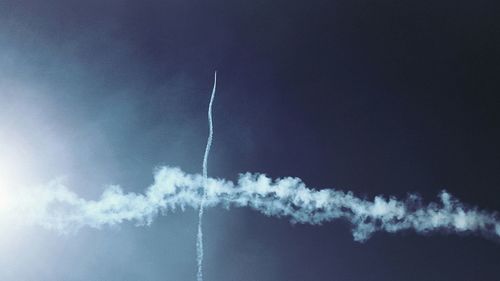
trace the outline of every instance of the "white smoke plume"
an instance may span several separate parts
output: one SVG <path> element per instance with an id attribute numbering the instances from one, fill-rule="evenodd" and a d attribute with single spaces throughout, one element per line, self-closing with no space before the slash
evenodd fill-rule
<path id="1" fill-rule="evenodd" d="M 352 225 L 354 240 L 365 241 L 376 231 L 396 232 L 404 230 L 413 230 L 418 233 L 441 231 L 453 233 L 474 233 L 497 240 L 500 236 L 500 221 L 497 214 L 468 207 L 444 191 L 439 194 L 439 202 L 435 203 L 423 204 L 421 198 L 412 194 L 405 200 L 378 196 L 371 200 L 359 198 L 351 193 L 330 189 L 315 190 L 307 187 L 299 178 L 289 177 L 273 180 L 265 175 L 246 173 L 240 175 L 237 183 L 222 179 L 206 178 L 201 174 L 186 174 L 178 168 L 162 167 L 157 169 L 154 175 L 154 183 L 146 189 L 144 193 L 124 193 L 119 186 L 109 186 L 98 200 L 85 200 L 58 182 L 40 188 L 8 193 L 8 197 L 4 196 L 0 209 L 0 218 L 30 223 L 63 232 L 74 231 L 84 227 L 100 228 L 130 221 L 140 225 L 149 225 L 158 215 L 179 209 L 199 208 L 202 202 L 205 207 L 248 207 L 269 216 L 286 218 L 295 223 L 319 224 L 338 219 L 346 220 Z"/>

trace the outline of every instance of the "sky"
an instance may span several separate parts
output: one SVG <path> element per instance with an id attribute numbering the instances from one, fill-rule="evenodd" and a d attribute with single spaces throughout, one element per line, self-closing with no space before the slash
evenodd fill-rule
<path id="1" fill-rule="evenodd" d="M 217 93 L 213 109 L 214 137 L 208 164 L 208 176 L 236 181 L 240 172 L 264 173 L 272 178 L 298 177 L 313 189 L 333 188 L 353 192 L 356 196 L 370 200 L 379 195 L 404 198 L 410 193 L 420 194 L 426 202 L 438 201 L 438 194 L 444 189 L 463 202 L 489 212 L 500 211 L 500 115 L 499 109 L 500 37 L 499 9 L 494 1 L 305 1 L 259 0 L 71 1 L 0 1 L 0 203 L 17 189 L 58 180 L 84 199 L 97 199 L 108 185 L 120 185 L 125 192 L 141 193 L 152 184 L 155 168 L 165 165 L 179 168 L 188 173 L 200 173 L 208 133 L 207 110 L 215 70 L 218 76 Z M 500 275 L 500 241 L 473 234 L 457 234 L 440 231 L 422 235 L 410 230 L 397 233 L 378 232 L 363 243 L 354 240 L 348 222 L 338 220 L 320 225 L 292 224 L 286 219 L 266 216 L 249 208 L 206 208 L 204 215 L 204 280 L 232 281 L 353 280 L 497 280 Z M 150 226 L 138 226 L 131 222 L 96 229 L 85 227 L 74 233 L 64 234 L 38 226 L 27 226 L 20 223 L 0 223 L 0 280 L 94 280 L 98 281 L 167 280 L 196 280 L 196 236 L 198 211 L 188 208 L 157 217 Z"/>

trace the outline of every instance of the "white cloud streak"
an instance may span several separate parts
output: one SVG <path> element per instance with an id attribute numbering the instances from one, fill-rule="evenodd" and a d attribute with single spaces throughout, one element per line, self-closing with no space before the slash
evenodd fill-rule
<path id="1" fill-rule="evenodd" d="M 293 223 L 320 224 L 339 219 L 347 220 L 352 226 L 353 237 L 357 241 L 364 241 L 377 231 L 394 232 L 406 230 L 413 230 L 418 233 L 426 233 L 442 231 L 452 233 L 475 233 L 487 238 L 500 239 L 500 223 L 497 213 L 483 211 L 476 208 L 467 207 L 448 193 L 444 191 L 439 194 L 439 201 L 423 205 L 421 197 L 410 195 L 404 200 L 377 196 L 372 200 L 359 198 L 351 193 L 330 189 L 315 190 L 307 187 L 299 178 L 287 177 L 274 180 L 262 174 L 245 173 L 240 175 L 237 183 L 223 179 L 205 178 L 199 174 L 187 174 L 178 168 L 162 167 L 156 170 L 153 184 L 142 193 L 125 193 L 119 186 L 109 186 L 97 200 L 85 200 L 59 183 L 52 183 L 47 186 L 4 194 L 0 212 L 3 219 L 37 225 L 62 232 L 70 232 L 85 227 L 98 228 L 115 225 L 128 221 L 141 225 L 151 224 L 156 217 L 178 209 L 199 208 L 203 198 L 205 207 L 248 207 L 269 216 L 287 218 Z"/>

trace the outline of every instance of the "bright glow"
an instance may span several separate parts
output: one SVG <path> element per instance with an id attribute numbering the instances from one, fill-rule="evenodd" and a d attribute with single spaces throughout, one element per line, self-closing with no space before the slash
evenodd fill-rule
<path id="1" fill-rule="evenodd" d="M 4 134 L 0 134 L 0 139 L 2 140 L 2 144 L 0 147 L 0 188 L 6 188 L 16 184 L 18 184 L 22 181 L 21 172 L 22 171 L 21 167 L 26 164 L 29 160 L 26 150 L 25 146 L 21 139 L 14 139 L 10 138 Z"/>

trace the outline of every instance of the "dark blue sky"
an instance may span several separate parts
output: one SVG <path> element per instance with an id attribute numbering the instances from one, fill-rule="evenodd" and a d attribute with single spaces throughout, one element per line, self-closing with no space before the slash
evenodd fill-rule
<path id="1" fill-rule="evenodd" d="M 208 170 L 211 176 L 234 179 L 242 172 L 263 172 L 273 177 L 298 176 L 311 187 L 350 190 L 367 199 L 379 194 L 403 197 L 412 191 L 431 201 L 444 188 L 466 203 L 491 211 L 500 210 L 500 97 L 500 21 L 497 1 L 283 1 L 279 0 L 229 1 L 170 0 L 158 1 L 17 1 L 0 2 L 0 70 L 1 136 L 10 146 L 21 138 L 27 165 L 21 168 L 36 171 L 33 179 L 44 181 L 63 175 L 78 193 L 91 199 L 99 195 L 106 184 L 121 184 L 126 190 L 139 192 L 152 182 L 152 168 L 162 164 L 178 166 L 189 172 L 200 172 L 207 131 L 206 113 L 214 69 L 218 71 L 219 85 L 214 109 L 215 137 Z M 365 243 L 354 242 L 348 224 L 336 222 L 320 226 L 295 225 L 243 209 L 208 209 L 204 220 L 206 245 L 205 280 L 332 280 L 339 281 L 366 280 L 498 280 L 500 275 L 500 245 L 496 242 L 475 236 L 438 233 L 422 236 L 411 232 L 395 234 L 378 233 Z M 144 228 L 128 225 L 100 230 L 87 229 L 69 237 L 34 228 L 0 241 L 0 280 L 195 280 L 196 211 L 189 210 L 158 218 L 151 227 Z"/>

